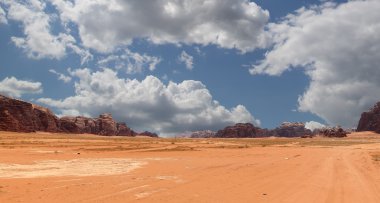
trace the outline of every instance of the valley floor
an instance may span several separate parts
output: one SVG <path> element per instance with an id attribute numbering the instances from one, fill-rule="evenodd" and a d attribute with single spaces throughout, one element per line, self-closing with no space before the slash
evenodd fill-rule
<path id="1" fill-rule="evenodd" d="M 215 139 L 184 139 L 103 137 L 88 135 L 72 135 L 41 133 L 26 134 L 18 133 L 0 132 L 0 202 L 165 202 L 321 202 L 380 202 L 380 136 L 369 132 L 355 133 L 344 139 L 311 138 Z"/>

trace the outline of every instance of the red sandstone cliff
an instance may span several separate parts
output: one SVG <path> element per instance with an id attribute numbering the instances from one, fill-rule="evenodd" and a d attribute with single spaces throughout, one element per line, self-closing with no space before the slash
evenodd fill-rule
<path id="1" fill-rule="evenodd" d="M 113 119 L 111 114 L 102 114 L 97 118 L 89 118 L 81 116 L 74 117 L 68 116 L 58 118 L 53 112 L 46 108 L 20 100 L 14 99 L 0 95 L 0 130 L 3 131 L 26 132 L 34 132 L 38 131 L 74 133 L 79 134 L 85 133 L 109 136 L 136 136 L 137 134 L 124 123 L 118 123 Z M 146 135 L 154 137 L 158 135 L 145 132 Z"/>

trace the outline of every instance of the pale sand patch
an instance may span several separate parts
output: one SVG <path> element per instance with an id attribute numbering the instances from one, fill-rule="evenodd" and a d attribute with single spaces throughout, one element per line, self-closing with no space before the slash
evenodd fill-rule
<path id="1" fill-rule="evenodd" d="M 74 179 L 60 180 L 54 182 L 59 182 L 57 183 L 64 182 L 70 182 L 83 180 L 80 178 L 76 178 Z"/>
<path id="2" fill-rule="evenodd" d="M 32 164 L 0 164 L 0 178 L 34 178 L 41 177 L 64 176 L 96 176 L 115 175 L 127 173 L 140 167 L 148 163 L 140 160 L 129 159 L 109 158 L 102 158 L 100 159 L 84 159 L 62 160 L 53 160 L 39 161 Z"/>
<path id="3" fill-rule="evenodd" d="M 184 183 L 185 181 L 176 176 L 157 176 L 156 179 L 161 180 L 165 180 L 172 181 L 176 183 Z"/>
<path id="4" fill-rule="evenodd" d="M 128 193 L 136 190 L 144 188 L 149 187 L 149 185 L 142 185 L 140 186 L 134 187 L 123 190 L 122 191 L 114 192 L 111 193 L 106 195 L 98 196 L 95 198 L 93 198 L 86 201 L 90 202 L 96 202 L 102 199 L 104 199 L 115 196 L 120 195 L 124 193 Z"/>
<path id="5" fill-rule="evenodd" d="M 157 176 L 156 179 L 161 180 L 178 180 L 178 177 L 176 176 Z"/>
<path id="6" fill-rule="evenodd" d="M 146 191 L 138 193 L 134 195 L 136 198 L 136 199 L 140 199 L 148 197 L 154 194 L 155 193 L 157 193 L 165 190 L 167 189 L 157 189 L 159 190 Z"/>

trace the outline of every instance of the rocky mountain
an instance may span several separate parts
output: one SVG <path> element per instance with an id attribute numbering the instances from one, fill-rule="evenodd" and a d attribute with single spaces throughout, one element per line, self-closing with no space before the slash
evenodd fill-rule
<path id="1" fill-rule="evenodd" d="M 266 137 L 277 136 L 276 132 L 274 130 L 268 129 L 257 128 L 256 137 Z"/>
<path id="2" fill-rule="evenodd" d="M 357 127 L 357 131 L 373 131 L 379 133 L 380 133 L 380 102 L 376 103 L 378 104 L 375 104 L 373 108 L 372 108 L 367 112 L 363 112 L 360 119 Z"/>
<path id="3" fill-rule="evenodd" d="M 206 130 L 202 131 L 197 131 L 192 133 L 190 137 L 193 138 L 211 138 L 215 137 L 216 133 L 216 132 L 209 130 Z"/>
<path id="4" fill-rule="evenodd" d="M 216 133 L 215 137 L 222 138 L 244 138 L 267 137 L 273 136 L 280 137 L 293 137 L 312 136 L 313 132 L 305 128 L 305 124 L 297 122 L 295 123 L 288 122 L 284 122 L 278 127 L 272 130 L 264 129 L 254 126 L 250 123 L 239 123 L 233 126 L 229 126 L 221 130 Z"/>
<path id="5" fill-rule="evenodd" d="M 137 136 L 141 136 L 152 137 L 156 137 L 154 138 L 160 137 L 155 133 L 154 133 L 147 131 L 143 131 L 145 132 L 139 133 L 138 132 Z"/>
<path id="6" fill-rule="evenodd" d="M 135 136 L 138 134 L 132 130 L 124 123 L 118 123 L 113 119 L 111 114 L 102 114 L 97 118 L 89 118 L 81 116 L 74 117 L 70 116 L 65 116 L 59 119 L 53 112 L 46 108 L 20 100 L 14 99 L 0 95 L 0 130 L 3 131 L 26 132 L 34 132 L 38 131 L 53 132 L 74 133 L 79 134 L 85 133 L 108 136 Z M 155 133 L 145 132 L 141 135 L 153 137 L 159 137 Z"/>
<path id="7" fill-rule="evenodd" d="M 74 117 L 68 116 L 62 117 L 60 120 L 61 127 L 60 128 L 63 132 L 70 133 L 76 133 L 81 134 L 85 133 L 109 136 L 136 136 L 136 133 L 132 130 L 124 123 L 118 123 L 113 119 L 111 114 L 102 114 L 97 118 L 89 118 L 81 116 Z"/>
<path id="8" fill-rule="evenodd" d="M 224 128 L 223 130 L 219 130 L 215 135 L 215 137 L 220 138 L 251 138 L 258 137 L 261 130 L 260 128 L 254 126 L 253 124 L 249 123 L 238 123 L 233 126 L 229 126 Z"/>
<path id="9" fill-rule="evenodd" d="M 280 126 L 273 130 L 275 135 L 275 136 L 284 137 L 295 137 L 308 136 L 312 135 L 312 131 L 308 129 L 305 128 L 305 124 L 300 122 L 283 122 Z"/>
<path id="10" fill-rule="evenodd" d="M 15 99 L 13 99 L 0 95 L 0 130 L 6 131 L 27 132 L 43 131 L 52 132 L 60 132 L 60 125 L 59 118 L 54 115 L 49 109 L 38 106 L 30 103 Z"/>
<path id="11" fill-rule="evenodd" d="M 122 122 L 118 122 L 120 123 L 116 123 L 117 133 L 116 135 L 119 136 L 135 136 L 137 135 L 136 132 L 135 132 L 126 125 L 126 123 Z"/>
<path id="12" fill-rule="evenodd" d="M 69 116 L 65 116 L 60 119 L 61 128 L 60 128 L 63 132 L 70 133 L 76 133 L 80 134 L 83 133 L 95 134 L 99 131 L 98 126 L 95 122 L 95 120 L 93 119 L 88 118 L 80 116 L 75 117 Z"/>

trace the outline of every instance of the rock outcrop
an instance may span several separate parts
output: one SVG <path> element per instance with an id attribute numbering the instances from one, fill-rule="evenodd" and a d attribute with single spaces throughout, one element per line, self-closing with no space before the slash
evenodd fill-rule
<path id="1" fill-rule="evenodd" d="M 120 123 L 115 124 L 117 125 L 117 136 L 136 136 L 136 132 L 135 132 L 126 125 L 127 124 L 122 122 Z"/>
<path id="2" fill-rule="evenodd" d="M 111 114 L 102 114 L 97 118 L 89 118 L 81 116 L 74 117 L 70 116 L 66 116 L 59 118 L 52 112 L 46 108 L 20 100 L 10 98 L 0 95 L 0 131 L 29 132 L 43 131 L 48 132 L 59 132 L 81 134 L 85 133 L 92 134 L 110 136 L 136 136 L 137 134 L 124 123 L 118 123 L 113 119 Z M 145 132 L 146 136 L 157 137 L 157 134 Z"/>
<path id="3" fill-rule="evenodd" d="M 233 126 L 229 126 L 223 129 L 224 130 L 220 130 L 216 133 L 215 137 L 220 138 L 251 138 L 258 137 L 258 134 L 261 129 L 254 126 L 253 124 L 249 123 L 239 123 Z"/>
<path id="4" fill-rule="evenodd" d="M 312 135 L 312 131 L 308 129 L 305 128 L 305 124 L 300 122 L 294 122 L 296 123 L 289 122 L 285 122 L 281 124 L 279 128 L 278 126 L 274 131 L 275 136 L 284 137 L 297 137 L 308 136 Z"/>
<path id="5" fill-rule="evenodd" d="M 81 116 L 74 117 L 70 116 L 65 116 L 61 118 L 60 117 L 61 129 L 62 131 L 68 133 L 74 133 L 81 134 L 85 133 L 92 134 L 97 134 L 98 131 L 99 133 L 99 127 L 95 120 L 93 119 Z"/>
<path id="6" fill-rule="evenodd" d="M 156 138 L 159 136 L 155 133 L 154 133 L 147 131 L 143 131 L 145 132 L 139 133 L 138 132 L 137 136 L 143 136 Z"/>
<path id="7" fill-rule="evenodd" d="M 276 128 L 272 130 L 264 129 L 256 127 L 249 123 L 244 123 L 246 124 L 239 123 L 234 126 L 229 126 L 221 130 L 216 133 L 215 137 L 222 138 L 244 138 L 267 137 L 273 136 L 278 137 L 296 137 L 311 136 L 314 134 L 310 130 L 305 128 L 305 123 L 297 123 L 285 122 L 280 125 L 282 126 Z"/>
<path id="8" fill-rule="evenodd" d="M 111 114 L 102 114 L 97 118 L 89 118 L 81 116 L 74 117 L 68 116 L 63 117 L 60 119 L 61 125 L 61 131 L 68 133 L 73 133 L 82 134 L 84 133 L 101 135 L 108 136 L 136 136 L 136 133 L 132 130 L 124 123 L 118 123 L 113 119 Z"/>
<path id="9" fill-rule="evenodd" d="M 98 134 L 101 135 L 117 135 L 118 133 L 117 125 L 115 120 L 113 120 L 112 115 L 107 113 L 108 114 L 101 114 L 97 120 L 99 124 L 99 130 Z"/>
<path id="10" fill-rule="evenodd" d="M 276 132 L 274 130 L 266 129 L 257 128 L 256 137 L 266 137 L 277 136 Z"/>
<path id="11" fill-rule="evenodd" d="M 194 132 L 189 136 L 192 138 L 211 138 L 215 137 L 216 133 L 216 132 L 209 130 L 206 130 L 202 131 L 198 131 Z"/>
<path id="12" fill-rule="evenodd" d="M 49 109 L 16 99 L 13 99 L 0 95 L 0 130 L 4 131 L 25 132 L 45 131 L 48 132 L 60 132 L 60 124 L 59 120 Z"/>
<path id="13" fill-rule="evenodd" d="M 318 134 L 326 137 L 335 137 L 339 138 L 343 137 L 347 137 L 348 132 L 346 131 L 342 128 L 338 126 L 337 127 L 327 128 L 319 129 L 319 130 Z"/>
<path id="14" fill-rule="evenodd" d="M 373 131 L 379 133 L 380 133 L 380 102 L 378 102 L 374 107 L 367 112 L 363 112 L 360 119 L 357 127 L 357 131 Z"/>

